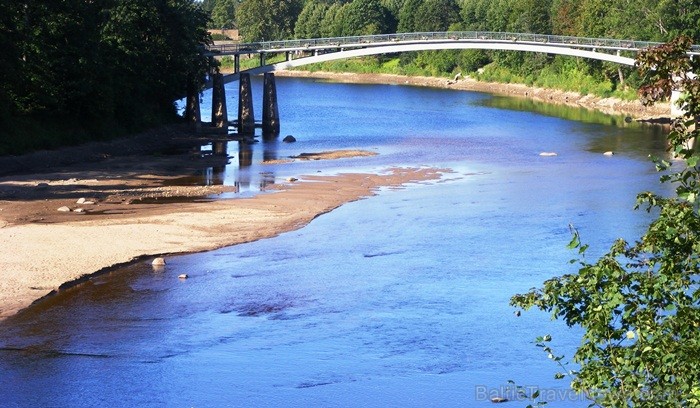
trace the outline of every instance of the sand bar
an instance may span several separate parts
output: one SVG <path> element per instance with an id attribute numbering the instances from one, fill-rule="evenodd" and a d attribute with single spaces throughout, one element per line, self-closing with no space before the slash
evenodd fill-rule
<path id="1" fill-rule="evenodd" d="M 373 195 L 379 187 L 399 187 L 405 184 L 440 178 L 441 170 L 428 168 L 393 168 L 379 174 L 344 174 L 333 176 L 299 176 L 297 181 L 282 180 L 275 187 L 278 191 L 247 198 L 226 199 L 203 202 L 190 200 L 150 205 L 133 204 L 133 199 L 142 196 L 194 196 L 219 193 L 226 186 L 184 187 L 163 187 L 164 176 L 131 171 L 110 178 L 103 172 L 92 173 L 85 171 L 8 176 L 0 180 L 0 320 L 10 316 L 65 284 L 79 280 L 115 265 L 126 263 L 145 256 L 203 251 L 270 237 L 304 226 L 316 217 L 345 203 Z M 76 204 L 78 195 L 89 203 Z M 57 211 L 65 206 L 72 211 Z"/>

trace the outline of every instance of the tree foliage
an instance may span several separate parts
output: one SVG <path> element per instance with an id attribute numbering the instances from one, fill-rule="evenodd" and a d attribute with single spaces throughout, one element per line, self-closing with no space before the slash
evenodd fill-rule
<path id="1" fill-rule="evenodd" d="M 459 8 L 457 4 L 454 0 L 423 0 L 414 13 L 414 17 L 413 30 L 426 32 L 437 31 L 447 31 L 451 25 L 459 22 Z"/>
<path id="2" fill-rule="evenodd" d="M 642 100 L 648 103 L 667 97 L 673 88 L 683 90 L 685 115 L 675 120 L 669 138 L 670 151 L 680 162 L 674 164 L 664 160 L 655 160 L 658 169 L 663 172 L 661 182 L 671 182 L 675 187 L 675 196 L 665 197 L 649 192 L 639 193 L 637 206 L 658 214 L 645 232 L 634 244 L 618 239 L 606 254 L 592 264 L 584 260 L 587 246 L 581 243 L 578 233 L 574 232 L 570 247 L 579 249 L 579 272 L 550 279 L 542 287 L 512 298 L 510 303 L 521 308 L 537 308 L 551 313 L 554 318 L 584 329 L 583 340 L 572 358 L 581 368 L 556 375 L 560 378 L 571 375 L 573 389 L 583 393 L 599 406 L 610 407 L 646 406 L 663 407 L 698 406 L 700 399 L 700 202 L 700 158 L 690 144 L 700 133 L 695 125 L 700 113 L 700 81 L 689 72 L 700 72 L 700 62 L 691 60 L 685 52 L 693 42 L 689 37 L 680 37 L 672 42 L 641 53 L 638 58 L 638 64 L 647 84 L 639 90 Z M 548 343 L 550 336 L 538 338 L 540 346 L 553 356 Z M 560 362 L 563 357 L 551 357 Z"/>
<path id="3" fill-rule="evenodd" d="M 316 38 L 323 37 L 323 27 L 324 19 L 329 8 L 329 6 L 326 2 L 318 0 L 310 0 L 305 3 L 304 7 L 300 13 L 295 26 L 295 38 Z"/>
<path id="4" fill-rule="evenodd" d="M 380 0 L 354 0 L 348 4 L 347 9 L 343 17 L 343 35 L 349 36 L 358 35 L 368 35 L 389 33 L 395 31 L 396 27 L 392 16 L 387 8 L 382 4 Z"/>
<path id="5" fill-rule="evenodd" d="M 209 40 L 205 28 L 207 16 L 193 0 L 105 0 L 83 1 L 21 0 L 0 3 L 0 46 L 3 51 L 0 60 L 0 154 L 16 152 L 23 148 L 38 148 L 103 137 L 136 130 L 174 118 L 176 113 L 174 101 L 185 93 L 188 75 L 203 76 L 210 62 L 201 54 L 201 46 Z"/>
<path id="6" fill-rule="evenodd" d="M 236 20 L 239 26 L 240 34 L 244 41 L 248 42 L 278 40 L 293 38 L 294 32 L 294 26 L 303 6 L 302 0 L 243 0 L 236 9 Z"/>
<path id="7" fill-rule="evenodd" d="M 398 23 L 397 32 L 406 32 L 404 33 L 420 31 L 417 29 L 416 16 L 416 10 L 420 7 L 424 0 L 405 0 L 399 12 L 398 17 Z"/>
<path id="8" fill-rule="evenodd" d="M 212 0 L 213 5 L 210 13 L 211 17 L 210 26 L 219 29 L 231 29 L 236 27 L 235 14 L 236 6 L 239 2 L 236 0 Z"/>

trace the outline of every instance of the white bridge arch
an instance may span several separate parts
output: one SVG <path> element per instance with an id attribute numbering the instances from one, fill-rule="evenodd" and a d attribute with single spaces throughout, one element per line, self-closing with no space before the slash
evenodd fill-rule
<path id="1" fill-rule="evenodd" d="M 486 32 L 471 31 L 463 32 L 405 33 L 381 35 L 327 38 L 218 45 L 208 47 L 208 55 L 234 55 L 237 67 L 240 54 L 260 54 L 261 66 L 243 71 L 252 74 L 258 74 L 283 70 L 315 63 L 372 55 L 431 50 L 495 50 L 533 52 L 571 56 L 610 62 L 630 66 L 634 65 L 636 52 L 661 43 L 636 41 L 518 33 Z M 286 60 L 278 63 L 265 64 L 266 55 L 286 53 Z M 240 71 L 225 76 L 224 81 L 231 82 L 239 79 Z M 688 54 L 700 55 L 700 46 L 695 45 Z"/>

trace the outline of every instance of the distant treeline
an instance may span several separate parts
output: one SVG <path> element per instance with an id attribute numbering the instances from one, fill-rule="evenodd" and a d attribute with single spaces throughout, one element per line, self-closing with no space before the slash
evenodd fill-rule
<path id="1" fill-rule="evenodd" d="M 500 31 L 656 41 L 665 41 L 682 34 L 700 40 L 700 1 L 696 0 L 349 0 L 203 0 L 202 6 L 211 16 L 215 28 L 239 28 L 245 41 L 251 41 L 378 34 L 401 32 L 420 32 L 457 30 Z"/>
<path id="2" fill-rule="evenodd" d="M 464 31 L 499 31 L 655 41 L 667 41 L 683 33 L 700 43 L 700 0 L 349 0 L 203 0 L 204 9 L 210 10 L 215 26 L 238 27 L 244 41 L 251 41 L 378 34 L 401 32 Z M 603 94 L 609 94 L 636 87 L 638 80 L 633 70 L 608 63 L 594 62 L 572 58 L 513 52 L 457 51 L 433 51 L 364 59 L 369 66 L 390 67 L 396 73 L 443 75 L 474 72 L 485 67 L 481 74 L 484 79 L 505 82 L 516 82 Z"/>
<path id="3" fill-rule="evenodd" d="M 0 2 L 0 154 L 12 154 L 27 150 L 50 147 L 115 136 L 173 120 L 176 113 L 174 101 L 185 94 L 188 76 L 201 75 L 206 71 L 208 62 L 200 55 L 201 45 L 209 39 L 205 29 L 208 17 L 195 0 L 14 0 Z"/>

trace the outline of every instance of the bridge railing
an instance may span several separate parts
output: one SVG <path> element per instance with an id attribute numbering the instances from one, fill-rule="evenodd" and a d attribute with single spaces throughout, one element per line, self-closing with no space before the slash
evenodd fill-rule
<path id="1" fill-rule="evenodd" d="M 254 53 L 277 52 L 308 49 L 355 48 L 383 45 L 390 43 L 424 42 L 431 41 L 449 41 L 502 42 L 506 41 L 532 43 L 541 43 L 556 46 L 564 46 L 578 48 L 621 50 L 635 51 L 661 44 L 657 42 L 579 37 L 552 35 L 520 33 L 477 31 L 454 31 L 450 32 L 425 32 L 339 37 L 256 42 L 252 43 L 229 44 L 213 45 L 208 47 L 209 52 L 220 55 Z M 700 54 L 700 45 L 694 45 L 690 51 L 694 54 Z"/>

